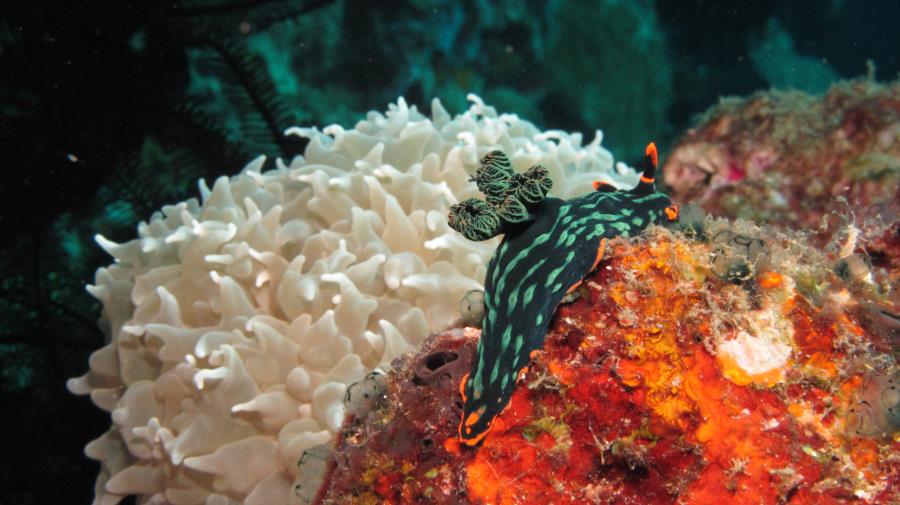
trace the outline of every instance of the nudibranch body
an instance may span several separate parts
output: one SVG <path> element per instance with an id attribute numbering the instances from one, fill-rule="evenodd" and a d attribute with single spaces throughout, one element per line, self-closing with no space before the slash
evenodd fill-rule
<path id="1" fill-rule="evenodd" d="M 484 297 L 485 309 L 481 336 L 473 367 L 460 384 L 464 407 L 459 432 L 461 442 L 471 447 L 480 444 L 495 418 L 508 404 L 521 370 L 528 365 L 532 351 L 540 349 L 555 309 L 566 293 L 574 289 L 600 262 L 608 238 L 636 234 L 651 224 L 659 224 L 677 219 L 677 210 L 666 194 L 656 191 L 654 181 L 657 159 L 656 147 L 651 142 L 645 153 L 644 170 L 638 185 L 629 191 L 618 191 L 610 184 L 594 183 L 596 191 L 570 200 L 545 196 L 552 185 L 546 170 L 538 164 L 522 174 L 515 174 L 505 154 L 497 150 L 487 154 L 474 178 L 487 200 L 470 199 L 453 206 L 449 218 L 450 226 L 472 240 L 485 240 L 503 232 L 504 238 L 488 264 Z"/>

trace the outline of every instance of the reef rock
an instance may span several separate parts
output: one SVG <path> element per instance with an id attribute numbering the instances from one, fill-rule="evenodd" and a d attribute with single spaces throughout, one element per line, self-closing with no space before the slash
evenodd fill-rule
<path id="1" fill-rule="evenodd" d="M 521 377 L 508 407 L 499 415 L 480 448 L 460 446 L 457 435 L 461 404 L 458 384 L 469 368 L 480 331 L 461 327 L 429 338 L 420 352 L 399 358 L 387 375 L 382 400 L 369 411 L 346 417 L 317 503 L 333 504 L 404 503 L 558 504 L 607 503 L 897 503 L 900 498 L 900 401 L 897 360 L 885 351 L 887 335 L 866 316 L 866 295 L 853 291 L 849 281 L 834 271 L 827 255 L 808 246 L 803 235 L 761 228 L 743 221 L 708 220 L 694 239 L 656 226 L 639 238 L 611 240 L 604 260 L 578 290 L 577 300 L 559 307 L 544 344 Z"/>
<path id="2" fill-rule="evenodd" d="M 884 296 L 874 315 L 900 338 L 900 296 L 895 287 L 900 284 L 900 80 L 886 85 L 863 79 L 835 84 L 822 98 L 795 91 L 759 92 L 747 98 L 727 98 L 705 113 L 696 126 L 684 135 L 664 165 L 664 179 L 674 202 L 695 204 L 716 216 L 750 219 L 808 231 L 806 239 L 835 258 L 836 267 L 866 283 L 876 283 Z M 857 263 L 855 271 L 845 270 L 846 262 Z"/>
<path id="3" fill-rule="evenodd" d="M 684 135 L 664 165 L 664 178 L 673 199 L 682 203 L 692 202 L 719 216 L 776 222 L 798 229 L 812 229 L 818 227 L 830 201 L 842 196 L 856 212 L 892 201 L 900 186 L 900 81 L 885 85 L 868 80 L 837 83 L 821 98 L 794 91 L 772 91 L 756 93 L 746 98 L 726 98 L 706 112 L 697 125 Z"/>
<path id="4" fill-rule="evenodd" d="M 665 181 L 675 202 L 691 202 L 718 216 L 733 218 L 739 217 L 784 225 L 797 229 L 819 229 L 820 233 L 812 238 L 820 245 L 826 244 L 842 224 L 852 224 L 863 232 L 859 246 L 885 255 L 884 262 L 896 272 L 900 263 L 900 248 L 895 247 L 900 230 L 900 80 L 885 85 L 863 79 L 837 83 L 821 98 L 794 91 L 772 91 L 756 93 L 746 98 L 726 98 L 706 112 L 696 126 L 683 136 L 664 166 Z"/>

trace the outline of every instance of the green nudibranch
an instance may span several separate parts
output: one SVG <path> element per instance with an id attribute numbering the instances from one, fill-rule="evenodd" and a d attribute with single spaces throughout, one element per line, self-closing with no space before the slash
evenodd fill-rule
<path id="1" fill-rule="evenodd" d="M 531 352 L 541 348 L 553 313 L 565 294 L 575 288 L 600 262 L 608 238 L 636 234 L 651 224 L 659 224 L 677 219 L 677 209 L 666 194 L 655 190 L 654 177 L 657 165 L 656 147 L 652 142 L 646 149 L 642 176 L 638 185 L 629 191 L 618 191 L 611 185 L 594 182 L 596 191 L 570 200 L 546 196 L 552 185 L 546 169 L 538 164 L 521 174 L 515 173 L 506 155 L 500 151 L 492 151 L 485 156 L 473 179 L 486 199 L 469 199 L 450 207 L 449 226 L 471 240 L 485 240 L 502 233 L 503 240 L 489 262 L 486 275 L 484 299 L 485 309 L 481 335 L 473 367 L 460 384 L 464 405 L 459 431 L 460 442 L 470 446 L 480 445 L 494 419 L 508 404 L 521 370 L 529 364 Z"/>

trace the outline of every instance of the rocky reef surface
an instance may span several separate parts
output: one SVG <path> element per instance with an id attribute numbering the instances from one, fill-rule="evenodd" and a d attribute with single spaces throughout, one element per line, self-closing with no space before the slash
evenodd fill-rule
<path id="1" fill-rule="evenodd" d="M 543 347 L 523 374 L 509 406 L 499 417 L 480 448 L 460 447 L 456 437 L 461 405 L 458 383 L 470 367 L 480 330 L 464 326 L 430 337 L 419 352 L 397 359 L 384 377 L 367 379 L 348 394 L 349 412 L 335 447 L 320 454 L 318 470 L 326 475 L 319 494 L 296 487 L 296 503 L 360 504 L 391 503 L 753 503 L 896 503 L 900 498 L 900 396 L 896 387 L 900 374 L 891 353 L 892 329 L 869 312 L 868 292 L 851 276 L 841 275 L 838 259 L 809 246 L 805 235 L 759 227 L 748 222 L 706 219 L 678 232 L 654 227 L 641 237 L 611 241 L 606 258 L 579 289 L 575 300 L 559 307 Z M 316 472 L 306 461 L 300 464 L 301 479 Z"/>
<path id="2" fill-rule="evenodd" d="M 897 198 L 900 185 L 900 81 L 884 84 L 865 79 L 837 83 L 822 97 L 795 91 L 767 91 L 740 98 L 727 98 L 705 112 L 696 125 L 684 134 L 663 167 L 664 178 L 673 199 L 683 203 L 692 202 L 719 216 L 780 223 L 796 229 L 814 229 L 820 226 L 822 218 L 836 207 L 827 205 L 829 200 L 843 199 L 845 208 L 861 213 L 876 206 L 889 219 L 897 220 Z"/>
<path id="3" fill-rule="evenodd" d="M 703 114 L 697 125 L 686 132 L 673 150 L 664 167 L 665 181 L 674 201 L 695 203 L 714 215 L 775 223 L 797 229 L 817 230 L 809 238 L 819 246 L 843 247 L 844 243 L 828 242 L 840 236 L 834 231 L 852 224 L 859 235 L 856 250 L 865 252 L 876 265 L 892 270 L 892 283 L 900 281 L 900 106 L 900 81 L 882 84 L 868 78 L 836 83 L 821 97 L 795 91 L 769 91 L 756 93 L 748 97 L 723 99 Z"/>

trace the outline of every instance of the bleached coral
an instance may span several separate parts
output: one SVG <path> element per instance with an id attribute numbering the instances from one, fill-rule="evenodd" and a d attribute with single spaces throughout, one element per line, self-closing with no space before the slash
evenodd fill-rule
<path id="1" fill-rule="evenodd" d="M 238 176 L 218 178 L 211 189 L 200 181 L 201 198 L 167 206 L 138 227 L 138 238 L 123 244 L 96 239 L 116 262 L 99 270 L 90 291 L 103 305 L 102 324 L 111 342 L 91 356 L 89 373 L 68 383 L 71 392 L 90 395 L 95 404 L 112 414 L 112 428 L 86 447 L 86 455 L 101 462 L 94 503 L 111 505 L 128 495 L 140 495 L 139 503 L 201 504 L 286 504 L 301 451 L 329 440 L 341 423 L 346 386 L 418 345 L 428 333 L 442 330 L 459 317 L 459 301 L 467 291 L 481 288 L 486 264 L 499 239 L 474 244 L 447 228 L 446 217 L 449 206 L 478 192 L 469 178 L 480 156 L 492 149 L 504 149 L 519 172 L 539 161 L 550 170 L 556 196 L 567 197 L 589 191 L 595 178 L 630 187 L 638 176 L 622 163 L 614 167 L 611 155 L 600 144 L 600 131 L 592 143 L 581 147 L 581 135 L 555 131 L 545 132 L 512 114 L 500 114 L 473 95 L 470 110 L 452 118 L 435 99 L 429 119 L 401 99 L 384 114 L 372 112 L 354 128 L 292 128 L 285 133 L 311 139 L 304 155 L 263 172 L 263 157 L 250 162 Z"/>

